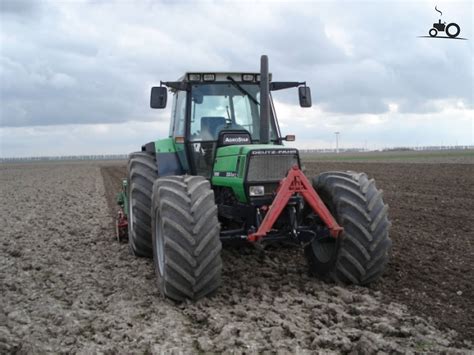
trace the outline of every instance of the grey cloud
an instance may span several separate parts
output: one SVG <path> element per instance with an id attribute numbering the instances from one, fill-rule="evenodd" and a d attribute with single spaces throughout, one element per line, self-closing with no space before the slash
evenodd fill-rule
<path id="1" fill-rule="evenodd" d="M 354 46 L 354 55 L 349 62 L 319 68 L 315 79 L 324 89 L 321 97 L 324 107 L 331 112 L 350 113 L 359 113 L 364 106 L 364 102 L 377 101 L 362 111 L 369 113 L 377 113 L 384 104 L 388 102 L 399 104 L 405 112 L 419 112 L 435 106 L 426 103 L 433 100 L 456 98 L 464 102 L 467 107 L 472 106 L 473 73 L 472 68 L 472 51 L 468 41 L 449 41 L 417 38 L 426 32 L 436 20 L 430 5 L 422 3 L 400 3 L 390 2 L 380 6 L 365 6 L 350 4 L 342 15 L 333 19 L 340 28 L 344 28 L 351 35 Z M 469 17 L 469 4 L 458 3 L 448 9 L 452 18 L 462 24 L 463 32 L 469 38 L 472 34 L 472 21 Z M 341 103 L 341 97 L 345 97 L 344 104 Z M 356 12 L 358 16 L 347 16 Z"/>
<path id="2" fill-rule="evenodd" d="M 362 96 L 350 95 L 345 96 L 338 96 L 330 101 L 324 102 L 320 105 L 324 111 L 335 113 L 349 114 L 368 113 L 378 114 L 383 113 L 388 111 L 388 105 L 379 99 L 374 97 L 361 95 Z"/>
<path id="3" fill-rule="evenodd" d="M 40 9 L 41 5 L 38 1 L 32 0 L 0 0 L 0 14 L 5 15 L 24 16 L 28 16 L 36 13 Z"/>
<path id="4" fill-rule="evenodd" d="M 41 10 L 49 14 L 33 25 L 2 15 L 1 35 L 5 38 L 0 52 L 1 98 L 0 118 L 2 126 L 18 126 L 78 123 L 110 123 L 134 120 L 150 121 L 164 118 L 162 114 L 148 108 L 149 87 L 161 80 L 173 80 L 187 70 L 258 70 L 260 53 L 268 53 L 272 72 L 277 80 L 305 80 L 312 86 L 315 103 L 327 112 L 347 114 L 387 112 L 389 103 L 397 103 L 402 112 L 433 112 L 440 109 L 430 101 L 449 98 L 460 100 L 472 108 L 472 52 L 469 41 L 440 41 L 417 38 L 434 20 L 428 5 L 403 3 L 384 5 L 369 3 L 349 4 L 343 7 L 328 3 L 306 4 L 296 7 L 289 3 L 268 4 L 204 3 L 197 7 L 184 3 L 167 4 L 150 2 L 139 5 L 121 2 L 111 3 L 72 4 L 50 2 Z M 350 55 L 325 33 L 327 26 L 335 27 L 346 33 L 354 52 Z M 2 12 L 25 14 L 36 11 L 32 2 L 20 2 L 17 8 L 7 1 L 2 3 Z M 463 26 L 463 35 L 470 37 L 472 32 L 469 16 L 461 13 L 452 13 Z M 278 96 L 284 102 L 296 103 L 296 93 L 292 91 Z M 12 7 L 4 10 L 3 4 Z"/>

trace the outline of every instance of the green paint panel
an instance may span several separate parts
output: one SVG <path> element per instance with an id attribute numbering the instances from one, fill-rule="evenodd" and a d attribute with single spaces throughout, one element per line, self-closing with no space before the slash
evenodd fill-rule
<path id="1" fill-rule="evenodd" d="M 282 147 L 280 146 L 266 145 L 232 145 L 230 146 L 222 147 L 217 150 L 214 165 L 214 174 L 211 180 L 212 184 L 216 186 L 228 187 L 232 189 L 239 202 L 246 203 L 247 199 L 244 187 L 244 181 L 246 169 L 247 154 L 254 149 L 277 149 Z"/>
<path id="2" fill-rule="evenodd" d="M 169 153 L 176 152 L 176 147 L 175 142 L 173 138 L 164 138 L 166 139 L 162 139 L 155 141 L 155 148 L 157 153 Z"/>
<path id="3" fill-rule="evenodd" d="M 176 143 L 174 138 L 166 138 L 155 141 L 155 147 L 156 153 L 177 153 L 178 158 L 184 171 L 189 171 L 189 167 L 186 155 L 185 148 L 185 143 Z"/>
<path id="4" fill-rule="evenodd" d="M 221 157 L 229 156 L 240 155 L 242 154 L 241 151 L 242 150 L 244 146 L 238 145 L 231 145 L 229 146 L 221 147 L 217 149 L 216 156 L 216 158 Z"/>
<path id="5" fill-rule="evenodd" d="M 246 195 L 244 189 L 244 179 L 237 177 L 225 177 L 215 176 L 211 178 L 212 185 L 217 186 L 228 187 L 232 189 L 236 197 L 239 202 L 246 203 L 247 201 Z"/>
<path id="6" fill-rule="evenodd" d="M 220 157 L 216 157 L 214 163 L 214 172 L 233 172 L 237 173 L 237 167 L 238 169 L 240 155 L 227 155 L 229 156 Z"/>

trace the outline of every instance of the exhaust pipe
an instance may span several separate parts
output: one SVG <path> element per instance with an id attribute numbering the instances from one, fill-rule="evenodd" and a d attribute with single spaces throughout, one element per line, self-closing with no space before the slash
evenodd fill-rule
<path id="1" fill-rule="evenodd" d="M 270 139 L 269 135 L 270 131 L 270 120 L 269 85 L 269 69 L 268 58 L 265 54 L 261 56 L 260 77 L 260 144 L 268 144 Z"/>

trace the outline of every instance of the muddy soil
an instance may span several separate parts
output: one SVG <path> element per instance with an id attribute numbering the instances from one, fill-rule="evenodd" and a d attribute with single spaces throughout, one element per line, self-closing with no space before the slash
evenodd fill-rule
<path id="1" fill-rule="evenodd" d="M 393 241 L 393 254 L 387 270 L 382 280 L 372 287 L 383 292 L 386 302 L 394 300 L 407 305 L 413 313 L 432 319 L 437 325 L 444 329 L 455 329 L 459 334 L 459 339 L 474 339 L 474 164 L 350 163 L 307 163 L 307 175 L 313 176 L 320 172 L 330 170 L 351 170 L 365 172 L 376 180 L 378 187 L 384 190 L 384 200 L 390 205 L 389 215 L 392 222 L 391 237 Z"/>
<path id="2" fill-rule="evenodd" d="M 177 304 L 161 298 L 156 288 L 151 260 L 129 256 L 126 244 L 119 244 L 114 240 L 110 207 L 125 167 L 108 165 L 102 171 L 97 163 L 43 163 L 0 166 L 0 214 L 3 228 L 0 237 L 0 353 L 80 352 L 85 353 L 105 352 L 114 353 L 178 351 L 191 353 L 212 351 L 257 352 L 268 350 L 321 353 L 336 352 L 352 353 L 399 352 L 468 352 L 473 346 L 466 335 L 463 343 L 455 331 L 440 330 L 428 319 L 414 315 L 406 305 L 387 301 L 385 285 L 378 288 L 343 287 L 323 283 L 307 275 L 305 261 L 299 248 L 270 249 L 263 255 L 253 248 L 224 248 L 223 253 L 223 286 L 215 297 L 194 303 Z M 391 266 L 383 280 L 396 278 L 398 268 Z M 458 291 L 470 292 L 467 286 Z"/>

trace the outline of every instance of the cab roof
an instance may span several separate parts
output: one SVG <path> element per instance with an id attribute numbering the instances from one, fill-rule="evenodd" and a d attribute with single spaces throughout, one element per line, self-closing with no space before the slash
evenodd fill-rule
<path id="1" fill-rule="evenodd" d="M 211 72 L 205 71 L 201 72 L 195 71 L 187 72 L 182 76 L 177 81 L 192 82 L 201 82 L 228 81 L 227 77 L 229 76 L 233 78 L 236 82 L 260 82 L 260 73 L 256 72 Z M 269 77 L 270 82 L 273 76 L 270 72 Z"/>

